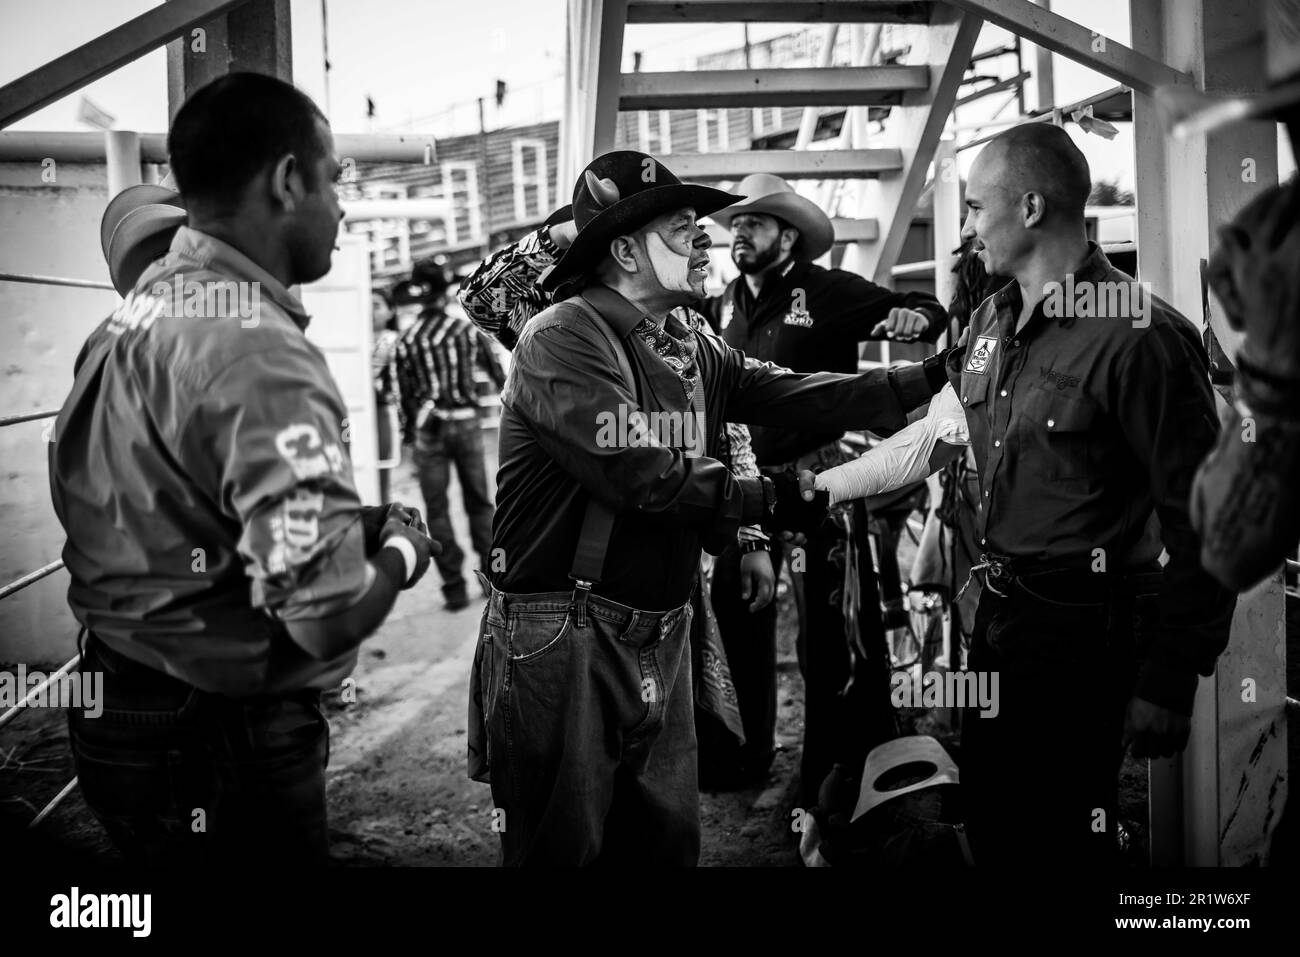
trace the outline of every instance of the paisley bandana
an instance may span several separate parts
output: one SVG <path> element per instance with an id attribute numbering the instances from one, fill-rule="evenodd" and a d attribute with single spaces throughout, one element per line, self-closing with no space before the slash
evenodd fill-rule
<path id="1" fill-rule="evenodd" d="M 681 380 L 687 401 L 691 400 L 699 383 L 699 374 L 696 358 L 696 343 L 694 331 L 670 313 L 662 327 L 648 318 L 643 318 L 632 331 L 663 360 Z"/>

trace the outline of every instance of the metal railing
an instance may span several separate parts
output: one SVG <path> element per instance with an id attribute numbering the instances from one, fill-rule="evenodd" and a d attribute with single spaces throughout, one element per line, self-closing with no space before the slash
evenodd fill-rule
<path id="1" fill-rule="evenodd" d="M 0 715 L 0 728 L 14 720 L 22 710 L 55 682 L 61 680 L 80 664 L 80 653 L 74 655 L 57 670 L 25 695 L 21 700 Z M 0 600 L 8 598 L 38 581 L 64 568 L 65 564 L 62 559 L 58 559 L 0 586 Z M 0 280 L 112 290 L 111 284 L 86 280 L 5 273 L 0 273 Z M 33 830 L 52 813 L 77 785 L 78 780 L 75 775 L 37 814 L 27 827 Z M 31 412 L 0 416 L 0 427 L 53 418 L 58 415 L 59 409 L 44 409 Z"/>

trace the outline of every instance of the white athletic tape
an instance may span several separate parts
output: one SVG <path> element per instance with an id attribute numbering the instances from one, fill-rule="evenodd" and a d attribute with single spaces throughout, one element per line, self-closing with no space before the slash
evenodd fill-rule
<path id="1" fill-rule="evenodd" d="M 383 542 L 383 547 L 390 547 L 395 549 L 401 554 L 405 569 L 405 576 L 403 580 L 403 587 L 409 584 L 415 573 L 418 565 L 418 560 L 414 546 L 411 542 L 401 535 L 395 535 L 390 537 Z"/>

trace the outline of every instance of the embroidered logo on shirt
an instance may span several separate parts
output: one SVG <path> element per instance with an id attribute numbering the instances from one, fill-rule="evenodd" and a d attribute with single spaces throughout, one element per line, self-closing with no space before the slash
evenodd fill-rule
<path id="1" fill-rule="evenodd" d="M 1080 377 L 1076 375 L 1070 375 L 1056 371 L 1050 368 L 1045 368 L 1040 366 L 1040 379 L 1054 383 L 1058 390 L 1063 390 L 1076 387 L 1080 381 Z"/>
<path id="2" fill-rule="evenodd" d="M 985 374 L 996 348 L 998 341 L 996 337 L 990 336 L 978 336 L 974 349 L 969 358 L 964 371 L 976 374 Z"/>
<path id="3" fill-rule="evenodd" d="M 808 328 L 813 326 L 813 319 L 809 312 L 805 309 L 792 309 L 783 319 L 784 324 Z"/>

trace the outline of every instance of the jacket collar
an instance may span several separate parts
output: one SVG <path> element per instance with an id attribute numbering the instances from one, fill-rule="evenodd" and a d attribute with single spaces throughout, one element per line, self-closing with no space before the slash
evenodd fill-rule
<path id="1" fill-rule="evenodd" d="M 267 296 L 289 315 L 292 320 L 301 330 L 305 330 L 310 320 L 299 297 L 293 294 L 268 272 L 233 246 L 215 237 L 188 226 L 181 226 L 177 231 L 170 246 L 170 252 L 195 264 L 238 280 L 258 283 L 261 295 Z"/>

